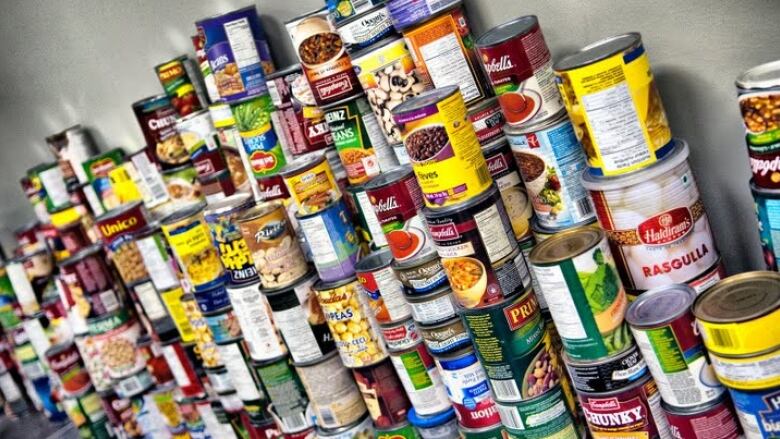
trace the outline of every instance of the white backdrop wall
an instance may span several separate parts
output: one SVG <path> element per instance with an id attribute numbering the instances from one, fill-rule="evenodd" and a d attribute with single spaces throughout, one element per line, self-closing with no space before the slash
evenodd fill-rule
<path id="1" fill-rule="evenodd" d="M 34 217 L 17 181 L 28 167 L 51 159 L 43 137 L 79 122 L 89 127 L 103 150 L 120 145 L 130 152 L 142 147 L 142 136 L 131 109 L 132 101 L 162 92 L 152 66 L 181 54 L 193 54 L 190 38 L 197 19 L 248 5 L 251 0 L 67 0 L 4 0 L 0 22 L 0 238 L 6 249 L 10 251 L 12 230 Z M 780 2 L 771 0 L 643 0 L 465 0 L 469 19 L 476 34 L 519 15 L 537 14 L 554 59 L 600 38 L 628 31 L 641 31 L 675 136 L 684 137 L 691 145 L 691 161 L 729 272 L 762 267 L 751 196 L 747 184 L 749 172 L 733 82 L 738 72 L 756 64 L 780 58 L 780 37 L 775 28 L 780 19 Z M 295 61 L 282 22 L 323 5 L 322 0 L 259 0 L 257 5 L 279 68 Z"/>

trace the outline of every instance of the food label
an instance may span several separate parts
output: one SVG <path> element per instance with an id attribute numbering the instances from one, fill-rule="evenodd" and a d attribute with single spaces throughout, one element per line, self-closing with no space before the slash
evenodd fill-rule
<path id="1" fill-rule="evenodd" d="M 243 354 L 237 342 L 218 346 L 219 355 L 230 376 L 230 378 L 236 390 L 239 397 L 242 401 L 253 401 L 264 398 L 264 394 L 258 388 L 252 376 Z"/>
<path id="2" fill-rule="evenodd" d="M 133 105 L 134 112 L 143 132 L 149 153 L 162 167 L 173 167 L 183 164 L 189 160 L 189 154 L 176 129 L 176 112 L 167 96 L 163 95 L 158 97 L 143 101 Z"/>
<path id="3" fill-rule="evenodd" d="M 336 428 L 356 422 L 367 412 L 366 407 L 353 377 L 344 366 L 338 356 L 334 356 L 313 366 L 303 367 L 297 367 L 296 369 L 308 395 L 317 418 L 317 425 L 327 428 Z M 329 383 L 324 387 L 322 383 Z"/>
<path id="4" fill-rule="evenodd" d="M 450 398 L 456 411 L 458 412 L 461 425 L 468 428 L 481 428 L 491 426 L 500 422 L 499 414 L 490 389 L 486 375 L 475 354 L 471 352 L 465 356 L 454 359 L 446 358 L 436 358 L 435 360 Z"/>
<path id="5" fill-rule="evenodd" d="M 183 343 L 187 344 L 195 341 L 195 334 L 183 307 L 181 301 L 181 297 L 185 294 L 180 286 L 172 289 L 160 291 L 160 296 L 180 335 Z"/>
<path id="6" fill-rule="evenodd" d="M 139 371 L 145 367 L 145 361 L 136 348 L 136 341 L 141 332 L 140 324 L 135 321 L 130 321 L 106 331 L 103 327 L 90 327 L 90 340 L 98 346 L 102 362 L 108 370 L 109 376 L 113 379 L 125 377 Z"/>
<path id="7" fill-rule="evenodd" d="M 184 270 L 193 286 L 197 288 L 216 280 L 223 274 L 223 268 L 219 259 L 216 248 L 213 243 L 210 231 L 204 221 L 198 217 L 186 219 L 177 223 L 162 226 L 163 231 L 181 266 Z"/>
<path id="8" fill-rule="evenodd" d="M 189 59 L 184 56 L 158 66 L 155 69 L 161 84 L 165 92 L 171 99 L 171 103 L 176 109 L 179 116 L 185 116 L 196 111 L 200 110 L 202 106 L 195 88 L 188 74 L 185 64 L 189 64 Z"/>
<path id="9" fill-rule="evenodd" d="M 778 432 L 780 432 L 780 390 L 776 389 L 767 390 L 763 390 L 756 392 L 745 392 L 731 389 L 730 393 L 737 415 L 746 437 L 752 439 L 769 438 L 776 437 Z"/>
<path id="10" fill-rule="evenodd" d="M 411 313 L 414 320 L 422 324 L 433 324 L 441 322 L 450 318 L 456 315 L 456 306 L 453 301 L 453 297 L 449 292 L 430 300 L 409 302 L 411 309 Z"/>
<path id="11" fill-rule="evenodd" d="M 515 160 L 508 144 L 504 144 L 501 148 L 491 153 L 484 153 L 488 169 L 499 190 L 516 238 L 519 241 L 531 235 L 530 221 L 533 215 L 533 206 L 523 183 Z"/>
<path id="12" fill-rule="evenodd" d="M 594 438 L 602 439 L 613 438 L 616 433 L 633 433 L 642 437 L 658 437 L 664 439 L 670 439 L 669 426 L 661 406 L 661 398 L 654 383 L 651 379 L 644 384 L 630 389 L 611 397 L 598 397 L 579 395 L 579 401 L 590 430 Z"/>
<path id="13" fill-rule="evenodd" d="M 370 241 L 373 247 L 377 248 L 386 247 L 388 244 L 387 239 L 377 217 L 373 207 L 366 192 L 361 190 L 354 193 L 361 216 L 370 235 Z"/>
<path id="14" fill-rule="evenodd" d="M 415 350 L 396 355 L 390 355 L 392 363 L 407 394 L 416 412 L 423 416 L 438 413 L 450 407 L 446 389 L 443 383 L 440 372 L 437 368 L 433 359 L 421 343 Z"/>
<path id="15" fill-rule="evenodd" d="M 281 145 L 271 122 L 271 114 L 274 110 L 273 103 L 268 95 L 264 95 L 230 106 L 236 122 L 236 127 L 238 131 L 253 174 L 255 178 L 276 174 L 280 169 L 286 165 L 286 160 Z"/>
<path id="16" fill-rule="evenodd" d="M 350 219 L 347 209 L 343 201 L 339 201 L 321 213 L 304 218 L 298 217 L 300 227 L 312 252 L 312 257 L 321 279 L 326 282 L 342 279 L 354 273 L 354 264 L 357 258 L 358 247 L 357 242 L 358 238 Z"/>
<path id="17" fill-rule="evenodd" d="M 168 315 L 158 295 L 156 290 L 151 282 L 147 281 L 133 287 L 133 291 L 141 304 L 146 316 L 152 321 L 154 321 L 166 318 Z"/>
<path id="18" fill-rule="evenodd" d="M 404 298 L 401 284 L 394 272 L 388 265 L 375 271 L 358 272 L 357 277 L 367 298 L 367 303 L 373 314 L 377 322 L 382 323 L 396 322 L 410 316 L 411 312 L 410 308 Z"/>
<path id="19" fill-rule="evenodd" d="M 310 426 L 311 422 L 306 415 L 306 409 L 308 405 L 308 398 L 302 385 L 297 375 L 290 367 L 286 358 L 268 365 L 255 367 L 256 372 L 264 386 L 273 405 L 274 411 L 281 421 L 283 431 L 297 431 Z"/>
<path id="20" fill-rule="evenodd" d="M 286 354 L 286 349 L 280 340 L 272 321 L 270 306 L 265 298 L 259 290 L 259 284 L 255 283 L 245 287 L 227 289 L 233 309 L 241 328 L 241 332 L 249 348 L 251 359 L 258 361 L 266 361 Z"/>
<path id="21" fill-rule="evenodd" d="M 580 391 L 593 393 L 614 391 L 627 386 L 632 382 L 643 377 L 647 372 L 647 365 L 638 348 L 633 344 L 628 350 L 607 361 L 595 363 L 581 363 L 565 362 L 574 388 Z"/>
<path id="22" fill-rule="evenodd" d="M 359 19 L 355 19 L 338 27 L 338 31 L 341 36 L 347 50 L 353 53 L 358 50 L 368 47 L 388 36 L 395 33 L 388 11 L 386 7 L 379 7 L 379 8 L 369 11 L 361 15 Z"/>
<path id="23" fill-rule="evenodd" d="M 565 396 L 560 386 L 556 386 L 544 396 L 530 401 L 509 405 L 496 403 L 502 424 L 506 427 L 509 439 L 532 437 L 539 438 L 575 439 L 580 437 L 573 421 L 571 413 L 567 408 L 564 400 Z"/>
<path id="24" fill-rule="evenodd" d="M 460 318 L 454 318 L 442 326 L 427 327 L 422 325 L 417 326 L 428 350 L 434 355 L 441 355 L 453 352 L 472 343 L 471 339 Z"/>
<path id="25" fill-rule="evenodd" d="M 336 182 L 330 166 L 324 156 L 316 165 L 299 173 L 284 176 L 284 181 L 292 197 L 298 206 L 298 213 L 303 214 L 314 213 L 321 210 L 331 203 L 337 200 L 341 196 L 341 192 Z"/>
<path id="26" fill-rule="evenodd" d="M 410 319 L 399 324 L 383 326 L 379 328 L 388 349 L 392 351 L 400 351 L 412 347 L 420 338 L 414 321 Z"/>
<path id="27" fill-rule="evenodd" d="M 350 184 L 362 184 L 381 172 L 380 164 L 375 151 L 381 148 L 390 149 L 382 135 L 376 118 L 364 98 L 358 98 L 340 105 L 326 109 L 325 116 L 331 131 L 337 151 L 346 171 Z"/>
<path id="28" fill-rule="evenodd" d="M 741 430 L 738 424 L 737 419 L 727 403 L 722 402 L 692 415 L 685 413 L 678 414 L 666 411 L 666 416 L 669 423 L 671 436 L 675 439 L 683 439 L 697 437 L 699 433 L 705 431 L 710 434 L 719 438 L 728 439 L 738 439 L 741 435 Z"/>

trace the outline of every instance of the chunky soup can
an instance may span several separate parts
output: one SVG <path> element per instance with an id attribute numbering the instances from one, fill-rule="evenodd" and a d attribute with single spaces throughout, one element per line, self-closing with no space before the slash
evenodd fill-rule
<path id="1" fill-rule="evenodd" d="M 176 113 L 167 95 L 157 95 L 133 103 L 132 107 L 142 131 L 148 148 L 155 159 L 163 168 L 177 166 L 183 164 L 189 160 L 189 154 L 175 127 Z"/>
<path id="2" fill-rule="evenodd" d="M 404 298 L 403 288 L 395 273 L 390 266 L 393 260 L 391 253 L 387 250 L 381 250 L 367 255 L 358 262 L 355 267 L 358 279 L 366 296 L 366 300 L 376 320 L 379 324 L 394 322 L 408 318 L 412 313 Z"/>
<path id="3" fill-rule="evenodd" d="M 747 142 L 750 147 L 774 144 L 780 141 L 780 120 L 778 109 L 780 105 L 780 62 L 772 61 L 751 68 L 740 74 L 736 79 L 735 83 L 738 94 L 738 100 L 744 124 L 747 131 Z M 775 188 L 780 181 L 780 174 L 777 179 L 773 181 Z"/>
<path id="4" fill-rule="evenodd" d="M 558 234 L 536 245 L 530 255 L 530 263 L 564 346 L 567 355 L 576 360 L 597 360 L 623 350 L 632 340 L 629 329 L 623 321 L 628 304 L 626 292 L 621 281 L 604 232 L 594 227 L 582 227 Z"/>
<path id="5" fill-rule="evenodd" d="M 533 205 L 525 187 L 512 151 L 507 141 L 502 138 L 482 148 L 489 171 L 499 190 L 510 220 L 515 237 L 519 241 L 531 236 L 531 220 L 533 216 Z"/>
<path id="6" fill-rule="evenodd" d="M 483 67 L 498 99 L 508 124 L 515 126 L 545 120 L 559 113 L 564 107 L 556 85 L 555 78 L 552 68 L 552 59 L 536 16 L 531 15 L 520 17 L 490 29 L 477 39 L 476 47 L 481 59 Z"/>
<path id="7" fill-rule="evenodd" d="M 354 275 L 355 271 L 354 267 L 358 256 L 358 238 L 351 221 L 351 217 L 343 200 L 339 199 L 316 213 L 305 215 L 296 214 L 296 218 L 303 234 L 312 252 L 312 259 L 321 279 L 326 282 L 334 281 Z"/>
<path id="8" fill-rule="evenodd" d="M 595 206 L 597 219 L 609 238 L 621 276 L 630 290 L 646 290 L 672 283 L 684 283 L 696 278 L 717 263 L 719 256 L 705 207 L 701 198 L 698 186 L 688 162 L 689 150 L 687 142 L 675 138 L 675 149 L 662 160 L 645 169 L 629 175 L 613 177 L 595 177 L 588 173 L 583 174 L 582 183 L 589 192 Z"/>
<path id="9" fill-rule="evenodd" d="M 392 110 L 394 119 L 401 129 L 403 140 L 422 191 L 425 204 L 431 207 L 441 207 L 460 203 L 474 197 L 485 190 L 492 182 L 473 127 L 468 121 L 464 100 L 457 86 L 450 86 L 425 92 L 402 103 Z"/>

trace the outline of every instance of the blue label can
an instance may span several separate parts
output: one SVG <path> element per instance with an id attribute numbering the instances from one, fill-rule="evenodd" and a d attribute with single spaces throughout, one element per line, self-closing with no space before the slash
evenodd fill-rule
<path id="1" fill-rule="evenodd" d="M 296 214 L 300 227 L 311 250 L 313 262 L 321 280 L 325 282 L 331 282 L 355 275 L 355 265 L 358 254 L 358 237 L 353 226 L 351 217 L 342 198 L 316 213 L 306 215 Z"/>
<path id="2" fill-rule="evenodd" d="M 780 387 L 772 389 L 751 392 L 729 389 L 739 419 L 747 438 L 771 438 L 780 437 Z"/>
<path id="3" fill-rule="evenodd" d="M 762 249 L 767 269 L 773 271 L 778 271 L 777 259 L 780 254 L 780 190 L 776 189 L 766 189 L 756 186 L 755 182 L 751 181 L 751 191 L 753 195 L 755 203 L 755 207 L 758 218 L 758 226 Z"/>

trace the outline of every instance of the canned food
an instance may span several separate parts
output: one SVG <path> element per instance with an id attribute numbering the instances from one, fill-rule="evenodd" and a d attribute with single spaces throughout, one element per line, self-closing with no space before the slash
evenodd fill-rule
<path id="1" fill-rule="evenodd" d="M 336 428 L 348 425 L 360 419 L 366 412 L 366 407 L 359 391 L 352 376 L 344 366 L 336 353 L 332 352 L 323 359 L 311 363 L 293 364 L 304 386 L 312 404 L 312 408 L 316 416 L 318 426 L 325 428 Z M 329 383 L 326 387 L 323 383 Z"/>
<path id="2" fill-rule="evenodd" d="M 181 295 L 178 300 L 189 323 L 197 349 L 204 367 L 217 367 L 223 364 L 215 343 L 213 335 L 206 320 L 200 311 L 193 295 Z M 179 294 L 174 293 L 173 297 Z"/>
<path id="3" fill-rule="evenodd" d="M 778 258 L 780 258 L 780 190 L 776 190 L 764 189 L 757 186 L 755 178 L 751 182 L 751 190 L 754 199 L 756 212 L 758 217 L 758 227 L 764 259 L 767 270 L 773 271 L 777 271 L 778 267 Z"/>
<path id="4" fill-rule="evenodd" d="M 725 394 L 719 398 L 709 403 L 686 409 L 671 406 L 663 400 L 661 404 L 670 427 L 670 431 L 673 438 L 682 438 L 701 439 L 705 437 L 715 439 L 736 439 L 740 437 L 742 432 L 735 415 Z M 706 424 L 706 428 L 701 427 Z"/>
<path id="5" fill-rule="evenodd" d="M 142 280 L 148 277 L 140 252 L 135 242 L 132 238 L 132 234 L 141 230 L 147 225 L 147 214 L 142 202 L 135 202 L 112 210 L 96 218 L 95 222 L 100 234 L 109 257 L 113 262 L 124 283 L 129 284 Z"/>
<path id="6" fill-rule="evenodd" d="M 353 369 L 352 372 L 368 409 L 369 415 L 378 429 L 390 428 L 403 422 L 406 418 L 407 413 L 411 406 L 400 381 L 390 360 L 385 359 L 374 365 Z"/>
<path id="7" fill-rule="evenodd" d="M 306 415 L 306 411 L 309 401 L 302 384 L 296 372 L 289 364 L 288 356 L 262 363 L 256 361 L 253 366 L 273 406 L 272 412 L 281 422 L 281 428 L 283 432 L 294 432 L 311 426 L 311 421 Z"/>
<path id="8" fill-rule="evenodd" d="M 135 102 L 132 106 L 138 122 L 142 130 L 147 147 L 150 151 L 151 155 L 163 168 L 181 165 L 190 159 L 189 154 L 181 138 L 176 130 L 176 111 L 173 107 L 169 98 L 165 94 L 154 96 Z"/>
<path id="9" fill-rule="evenodd" d="M 587 168 L 582 148 L 576 138 L 574 130 L 566 114 L 562 111 L 550 119 L 518 128 L 505 127 L 505 133 L 531 200 L 538 222 L 547 227 L 567 227 L 592 219 L 594 215 L 592 204 L 580 181 L 582 172 Z"/>
<path id="10" fill-rule="evenodd" d="M 235 125 L 241 139 L 247 161 L 250 166 L 253 175 L 256 179 L 269 175 L 275 174 L 287 164 L 281 145 L 271 122 L 271 113 L 275 110 L 269 94 L 256 96 L 249 97 L 231 103 L 231 108 L 235 121 Z"/>
<path id="11" fill-rule="evenodd" d="M 247 244 L 262 284 L 266 288 L 278 288 L 290 285 L 305 275 L 308 269 L 304 256 L 296 237 L 295 232 L 282 202 L 278 201 L 272 201 L 244 210 L 237 219 L 238 227 L 243 238 Z"/>
<path id="12" fill-rule="evenodd" d="M 780 397 L 780 387 L 760 390 L 755 392 L 749 392 L 733 389 L 729 389 L 736 413 L 745 434 L 745 438 L 770 438 L 776 435 L 780 428 L 780 421 L 778 421 L 780 414 L 780 407 L 777 403 Z"/>
<path id="13" fill-rule="evenodd" d="M 636 345 L 631 343 L 623 351 L 609 356 L 600 360 L 578 361 L 569 358 L 565 352 L 561 354 L 574 387 L 578 391 L 595 393 L 615 391 L 627 386 L 636 380 L 643 377 L 648 373 L 647 364 Z"/>
<path id="14" fill-rule="evenodd" d="M 466 201 L 487 189 L 492 181 L 472 125 L 467 122 L 467 114 L 463 97 L 455 85 L 424 92 L 393 108 L 392 113 L 395 121 L 401 129 L 403 140 L 422 191 L 425 204 L 431 207 L 443 207 Z"/>
<path id="15" fill-rule="evenodd" d="M 366 11 L 338 21 L 337 24 L 337 30 L 341 37 L 346 49 L 350 54 L 373 45 L 387 37 L 397 35 L 391 21 L 389 12 L 386 6 L 380 3 L 376 6 Z"/>
<path id="16" fill-rule="evenodd" d="M 350 58 L 345 49 L 344 42 L 333 25 L 328 19 L 327 9 L 323 8 L 285 22 L 286 27 L 313 93 L 317 105 L 322 106 L 353 96 L 359 93 L 361 89 L 352 66 Z"/>
<path id="17" fill-rule="evenodd" d="M 181 343 L 181 339 L 177 337 L 170 340 L 161 342 L 161 346 L 162 354 L 173 376 L 175 381 L 183 396 L 189 398 L 204 396 L 204 389 L 198 376 L 194 365 Z"/>
<path id="18" fill-rule="evenodd" d="M 448 8 L 439 7 L 437 15 L 429 19 L 421 20 L 407 26 L 396 26 L 397 29 L 401 29 L 407 45 L 412 53 L 418 72 L 431 78 L 432 85 L 438 89 L 455 85 L 459 86 L 466 104 L 477 102 L 490 94 L 484 85 L 484 79 L 477 53 L 474 49 L 474 38 L 460 2 L 445 1 L 439 3 L 448 3 Z M 396 22 L 398 16 L 391 1 L 389 7 Z M 396 1 L 396 3 L 411 3 L 408 1 Z M 426 3 L 430 5 L 430 1 L 414 3 Z M 447 41 L 446 45 L 441 43 Z"/>
<path id="19" fill-rule="evenodd" d="M 92 243 L 85 229 L 81 219 L 78 219 L 74 221 L 56 228 L 65 249 L 70 255 L 72 255 L 87 247 Z"/>
<path id="20" fill-rule="evenodd" d="M 258 282 L 238 287 L 228 287 L 227 291 L 236 317 L 242 334 L 248 346 L 251 358 L 256 361 L 266 361 L 285 355 L 287 351 L 274 326 L 270 306 L 267 299 L 260 291 L 260 285 Z"/>
<path id="21" fill-rule="evenodd" d="M 631 305 L 626 312 L 625 316 L 638 346 L 658 387 L 659 392 L 664 401 L 674 407 L 692 407 L 708 403 L 720 397 L 725 390 L 717 380 L 705 352 L 703 344 L 695 328 L 695 319 L 690 310 L 697 293 L 687 285 L 673 284 L 642 293 Z"/>
<path id="22" fill-rule="evenodd" d="M 771 272 L 746 272 L 722 280 L 708 291 L 697 297 L 692 309 L 707 350 L 717 355 L 735 356 L 756 354 L 770 351 L 780 346 L 780 333 L 774 330 L 780 323 L 780 274 Z"/>
<path id="23" fill-rule="evenodd" d="M 284 168 L 279 171 L 292 198 L 297 205 L 299 214 L 309 214 L 318 212 L 337 200 L 341 197 L 341 191 L 337 184 L 330 166 L 323 153 L 312 153 L 303 156 L 291 162 Z"/>
<path id="24" fill-rule="evenodd" d="M 274 290 L 264 290 L 263 292 L 271 308 L 275 325 L 280 331 L 292 358 L 297 363 L 304 363 L 318 360 L 324 355 L 334 350 L 335 345 L 323 311 L 312 288 L 318 278 L 314 271 L 310 271 L 301 281 L 291 287 Z"/>
<path id="25" fill-rule="evenodd" d="M 500 423 L 500 419 L 492 393 L 488 385 L 488 379 L 482 366 L 479 362 L 476 354 L 470 346 L 460 351 L 444 357 L 435 357 L 435 361 L 447 390 L 451 402 L 461 425 L 467 428 L 484 428 Z"/>
<path id="26" fill-rule="evenodd" d="M 260 386 L 255 380 L 249 366 L 250 360 L 246 348 L 242 339 L 238 338 L 218 345 L 217 346 L 220 358 L 228 372 L 231 381 L 236 390 L 237 394 L 241 401 L 255 401 L 265 399 L 265 395 Z"/>
<path id="27" fill-rule="evenodd" d="M 417 325 L 417 329 L 421 336 L 429 352 L 434 355 L 446 355 L 465 347 L 471 345 L 471 338 L 466 330 L 462 319 L 456 317 L 451 319 L 437 324 L 429 325 Z"/>
<path id="28" fill-rule="evenodd" d="M 497 98 L 493 97 L 482 100 L 469 106 L 467 110 L 469 120 L 474 127 L 479 143 L 483 148 L 492 143 L 504 137 L 503 128 L 505 123 L 505 119 Z"/>
<path id="29" fill-rule="evenodd" d="M 557 385 L 541 396 L 530 400 L 517 402 L 513 404 L 501 403 L 496 404 L 501 420 L 507 432 L 507 437 L 511 439 L 520 438 L 542 438 L 553 437 L 563 439 L 576 439 L 580 437 L 577 431 L 572 415 L 566 406 L 564 393 L 561 386 Z M 593 437 L 601 437 L 595 433 Z"/>
<path id="30" fill-rule="evenodd" d="M 312 252 L 312 260 L 322 281 L 330 282 L 354 275 L 356 262 L 358 254 L 358 238 L 351 221 L 351 217 L 343 200 L 339 199 L 315 213 L 305 215 L 297 214 L 296 218 L 303 234 Z"/>
<path id="31" fill-rule="evenodd" d="M 408 421 L 417 431 L 421 439 L 450 439 L 459 437 L 458 429 L 459 427 L 454 409 L 451 408 L 439 413 L 428 416 L 418 415 L 412 407 L 409 412 L 407 417 Z"/>
<path id="32" fill-rule="evenodd" d="M 780 142 L 777 142 L 762 146 L 748 145 L 748 154 L 753 180 L 757 186 L 761 188 L 774 189 L 780 188 Z"/>
<path id="33" fill-rule="evenodd" d="M 195 334 L 181 300 L 184 295 L 184 291 L 180 286 L 174 288 L 159 292 L 160 297 L 181 338 L 184 343 L 190 343 L 195 341 Z"/>
<path id="34" fill-rule="evenodd" d="M 606 178 L 597 178 L 585 173 L 581 182 L 589 190 L 594 203 L 599 224 L 606 232 L 615 250 L 621 254 L 618 258 L 621 275 L 631 289 L 644 290 L 666 285 L 670 283 L 683 283 L 695 278 L 715 264 L 719 258 L 706 211 L 688 161 L 689 150 L 686 142 L 675 139 L 676 148 L 661 161 L 639 172 L 627 176 Z"/>
<path id="35" fill-rule="evenodd" d="M 483 153 L 490 173 L 498 188 L 512 226 L 515 237 L 518 241 L 530 236 L 531 232 L 530 222 L 533 216 L 533 206 L 521 178 L 518 167 L 508 143 L 504 138 L 489 145 L 483 147 Z"/>
<path id="36" fill-rule="evenodd" d="M 588 158 L 588 165 L 592 174 L 609 176 L 628 173 L 645 167 L 658 161 L 673 150 L 671 132 L 642 41 L 640 33 L 630 33 L 607 38 L 588 45 L 577 52 L 561 59 L 554 66 L 557 82 L 567 110 Z"/>
<path id="37" fill-rule="evenodd" d="M 475 42 L 477 51 L 481 56 L 482 64 L 500 104 L 508 124 L 515 126 L 542 121 L 559 113 L 564 107 L 556 86 L 552 66 L 552 58 L 548 49 L 536 15 L 520 17 L 490 29 Z"/>
<path id="38" fill-rule="evenodd" d="M 74 337 L 74 341 L 84 362 L 85 367 L 89 373 L 90 379 L 96 391 L 104 391 L 112 388 L 112 381 L 107 368 L 102 358 L 100 349 L 102 346 L 101 340 L 96 340 L 87 335 L 85 336 L 78 336 Z"/>
<path id="39" fill-rule="evenodd" d="M 415 67 L 414 60 L 402 38 L 389 37 L 384 40 L 351 55 L 352 63 L 356 70 L 358 78 L 366 94 L 368 102 L 380 122 L 380 126 L 389 144 L 396 144 L 402 141 L 400 129 L 393 120 L 391 109 L 405 100 L 418 94 L 431 87 L 429 78 L 419 74 Z"/>
<path id="40" fill-rule="evenodd" d="M 768 352 L 755 355 L 732 356 L 709 354 L 713 369 L 717 378 L 721 383 L 729 388 L 752 391 L 769 388 L 780 387 L 780 349 L 775 349 Z"/>
<path id="41" fill-rule="evenodd" d="M 316 438 L 321 439 L 368 439 L 374 437 L 374 426 L 370 417 L 367 415 L 355 422 L 343 427 L 331 429 L 319 428 L 316 429 Z"/>
<path id="42" fill-rule="evenodd" d="M 246 240 L 243 237 L 239 228 L 238 219 L 246 210 L 254 206 L 254 201 L 248 193 L 239 193 L 210 204 L 204 212 L 204 218 L 216 243 L 221 261 L 226 270 L 229 282 L 236 285 L 251 282 L 257 277 L 257 270 Z"/>
<path id="43" fill-rule="evenodd" d="M 158 324 L 166 325 L 170 322 L 168 314 L 163 304 L 157 291 L 150 280 L 146 280 L 127 288 L 131 291 L 132 299 L 140 304 L 143 313 L 149 321 L 154 326 Z M 109 311 L 118 308 L 121 302 L 113 290 L 108 290 L 111 292 L 109 301 L 115 305 L 108 309 Z M 104 295 L 100 300 L 105 304 Z"/>
<path id="44" fill-rule="evenodd" d="M 227 370 L 224 366 L 213 368 L 205 368 L 205 372 L 209 383 L 214 391 L 219 394 L 235 391 L 235 390 Z"/>
<path id="45" fill-rule="evenodd" d="M 348 203 L 348 207 L 353 211 L 356 224 L 356 230 L 360 235 L 361 239 L 373 249 L 380 249 L 388 245 L 387 240 L 380 224 L 373 206 L 365 190 L 365 185 L 358 185 L 354 186 L 348 186 L 346 190 L 350 196 L 344 200 Z"/>
<path id="46" fill-rule="evenodd" d="M 393 352 L 402 351 L 415 345 L 420 340 L 420 336 L 417 330 L 414 320 L 410 318 L 397 322 L 381 324 L 379 329 L 388 351 Z"/>
<path id="47" fill-rule="evenodd" d="M 392 264 L 392 268 L 404 288 L 404 292 L 409 296 L 423 295 L 444 285 L 448 285 L 447 277 L 437 253 L 434 252 L 413 261 L 404 263 L 397 260 Z M 427 234 L 427 226 L 425 229 Z"/>
<path id="48" fill-rule="evenodd" d="M 219 171 L 226 170 L 226 165 L 219 151 L 219 145 L 213 133 L 214 128 L 209 111 L 204 109 L 192 113 L 184 117 L 177 118 L 176 127 L 192 159 L 197 176 L 202 179 L 214 174 Z"/>
<path id="49" fill-rule="evenodd" d="M 334 339 L 337 348 L 345 366 L 352 368 L 372 364 L 386 357 L 385 348 L 367 313 L 367 306 L 364 301 L 360 285 L 355 278 L 348 278 L 342 281 L 328 282 L 321 280 L 313 286 L 316 295 Z"/>
<path id="50" fill-rule="evenodd" d="M 433 291 L 428 294 L 411 296 L 407 295 L 406 300 L 410 307 L 412 316 L 417 323 L 426 325 L 439 323 L 455 317 L 458 307 L 451 289 L 447 284 Z"/>
<path id="51" fill-rule="evenodd" d="M 273 73 L 275 69 L 271 56 L 265 33 L 254 5 L 200 20 L 195 23 L 198 33 L 198 37 L 202 39 L 208 61 L 214 76 L 218 93 L 223 100 L 231 102 L 242 98 L 266 93 L 265 74 Z"/>
<path id="52" fill-rule="evenodd" d="M 242 336 L 241 329 L 235 314 L 230 306 L 227 308 L 214 313 L 204 313 L 203 317 L 213 336 L 216 343 L 221 343 L 229 341 Z"/>
<path id="53" fill-rule="evenodd" d="M 59 166 L 57 162 L 39 165 L 29 170 L 28 174 L 37 178 L 40 183 L 45 194 L 44 201 L 47 211 L 51 214 L 69 203 L 69 195 L 61 168 Z"/>
<path id="54" fill-rule="evenodd" d="M 178 267 L 171 254 L 169 246 L 162 233 L 160 226 L 156 223 L 133 235 L 134 239 L 150 279 L 159 292 L 179 287 L 180 283 L 177 273 Z"/>
<path id="55" fill-rule="evenodd" d="M 502 424 L 497 426 L 479 429 L 469 429 L 459 426 L 458 429 L 460 436 L 464 439 L 506 439 L 509 434 Z"/>
<path id="56" fill-rule="evenodd" d="M 417 345 L 405 351 L 391 354 L 390 358 L 409 399 L 416 412 L 423 415 L 429 415 L 443 411 L 451 407 L 447 395 L 447 391 L 443 383 L 441 375 L 435 364 L 434 360 L 420 340 Z"/>
<path id="57" fill-rule="evenodd" d="M 71 308 L 75 307 L 84 318 L 88 317 L 91 311 L 91 305 L 89 297 L 112 288 L 113 278 L 106 262 L 104 254 L 100 245 L 96 244 L 72 256 L 59 264 L 60 278 L 64 296 L 63 300 L 66 307 Z M 14 263 L 6 265 L 7 273 L 12 284 L 14 283 Z M 16 282 L 14 291 L 24 291 L 24 288 L 19 288 L 20 283 Z"/>
<path id="58" fill-rule="evenodd" d="M 222 279 L 224 269 L 220 261 L 210 232 L 203 216 L 204 205 L 201 204 L 173 213 L 162 221 L 162 230 L 180 266 L 183 270 L 192 286 L 197 290 L 208 288 Z"/>
<path id="59" fill-rule="evenodd" d="M 180 117 L 196 112 L 202 108 L 196 89 L 188 73 L 189 58 L 185 55 L 155 66 L 155 70 L 159 80 L 166 94 L 170 99 L 173 106 Z"/>
<path id="60" fill-rule="evenodd" d="M 19 257 L 6 264 L 6 272 L 8 276 L 16 297 L 18 305 L 21 311 L 21 315 L 30 317 L 40 311 L 40 305 L 37 299 L 36 294 L 31 283 L 26 274 Z"/>
<path id="61" fill-rule="evenodd" d="M 201 312 L 206 313 L 213 313 L 221 311 L 230 306 L 231 302 L 224 282 L 219 282 L 211 288 L 202 290 L 197 292 L 193 295 Z"/>
<path id="62" fill-rule="evenodd" d="M 424 215 L 455 297 L 463 308 L 477 308 L 495 303 L 530 285 L 530 276 L 523 256 L 519 251 L 505 207 L 497 188 L 493 186 L 480 195 L 465 203 L 458 206 L 438 209 L 424 209 Z"/>
<path id="63" fill-rule="evenodd" d="M 366 295 L 367 303 L 378 323 L 385 324 L 405 319 L 411 315 L 411 310 L 404 298 L 402 285 L 390 267 L 393 260 L 391 253 L 387 250 L 381 250 L 370 254 L 360 260 L 355 266 L 357 277 Z"/>
<path id="64" fill-rule="evenodd" d="M 738 100 L 744 124 L 747 130 L 747 140 L 749 146 L 757 146 L 775 143 L 780 139 L 780 129 L 776 112 L 780 86 L 780 63 L 774 61 L 753 67 L 742 73 L 737 77 L 735 83 L 739 96 Z M 777 187 L 780 182 L 780 173 L 777 178 L 773 179 L 769 185 L 763 187 Z"/>
<path id="65" fill-rule="evenodd" d="M 45 356 L 49 367 L 56 375 L 59 379 L 62 389 L 66 394 L 71 395 L 79 394 L 92 386 L 89 374 L 83 362 L 75 344 L 72 342 L 67 342 L 62 344 L 53 346 L 46 351 Z"/>
<path id="66" fill-rule="evenodd" d="M 130 318 L 126 310 L 121 309 L 103 317 L 88 319 L 89 341 L 99 353 L 102 363 L 111 379 L 119 379 L 136 373 L 145 367 L 146 363 L 136 348 L 136 341 L 141 333 L 141 325 L 135 320 Z"/>

